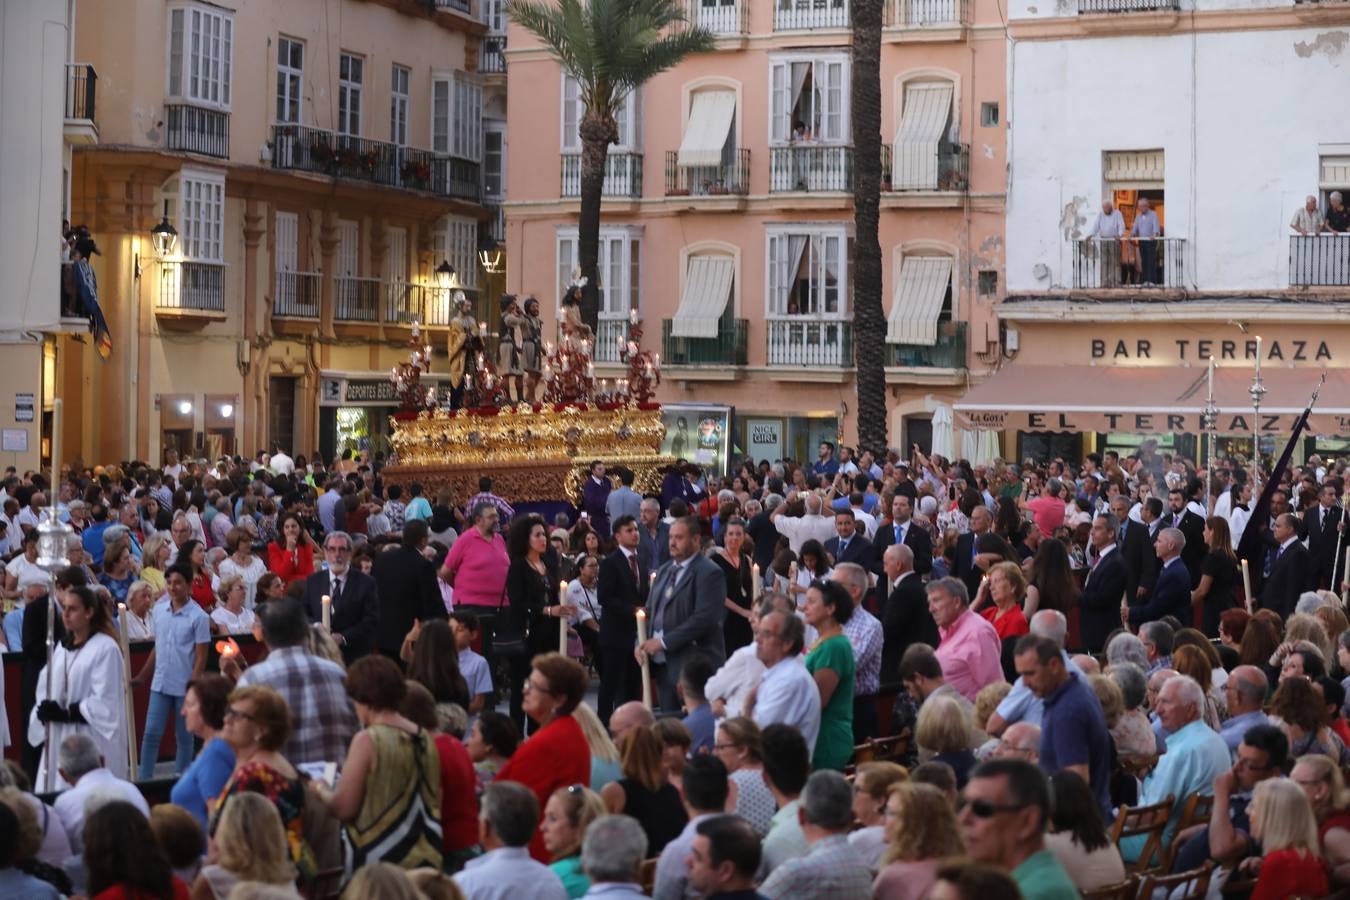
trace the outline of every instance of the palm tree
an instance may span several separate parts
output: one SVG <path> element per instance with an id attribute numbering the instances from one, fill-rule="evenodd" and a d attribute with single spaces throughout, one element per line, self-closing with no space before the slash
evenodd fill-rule
<path id="1" fill-rule="evenodd" d="M 623 99 L 652 77 L 674 66 L 691 54 L 713 50 L 713 34 L 696 26 L 687 27 L 681 2 L 672 0 L 511 0 L 507 10 L 510 18 L 540 39 L 565 72 L 576 80 L 585 112 L 578 129 L 582 148 L 578 250 L 580 272 L 587 280 L 580 309 L 584 320 L 594 331 L 598 322 L 597 268 L 601 203 L 608 147 L 620 139 L 614 113 Z"/>
<path id="2" fill-rule="evenodd" d="M 853 34 L 851 103 L 854 155 L 855 260 L 854 265 L 854 334 L 859 448 L 869 450 L 878 458 L 883 458 L 887 445 L 887 427 L 884 356 L 885 320 L 882 305 L 882 267 L 878 233 L 881 177 L 881 104 L 880 59 L 883 0 L 851 0 Z"/>

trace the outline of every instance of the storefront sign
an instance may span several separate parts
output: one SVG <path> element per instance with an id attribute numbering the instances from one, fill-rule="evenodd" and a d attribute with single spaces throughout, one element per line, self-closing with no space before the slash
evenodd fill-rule
<path id="1" fill-rule="evenodd" d="M 1023 411 L 980 411 L 958 412 L 958 423 L 967 428 L 998 431 L 1037 431 L 1087 433 L 1198 434 L 1203 431 L 1199 412 L 1132 412 L 1051 411 L 1030 409 Z M 1243 412 L 1224 412 L 1219 415 L 1217 434 L 1249 436 L 1255 432 L 1272 435 L 1290 434 L 1299 414 L 1255 414 L 1250 410 Z M 1319 435 L 1350 435 L 1350 415 L 1338 413 L 1315 413 L 1310 417 L 1308 433 Z"/>
<path id="2" fill-rule="evenodd" d="M 662 444 L 662 453 L 694 463 L 715 473 L 724 474 L 729 456 L 730 423 L 731 407 L 708 407 L 671 404 L 662 407 L 662 419 L 666 426 L 666 435 Z"/>
<path id="3" fill-rule="evenodd" d="M 393 407 L 398 406 L 400 401 L 391 382 L 385 379 L 356 379 L 324 378 L 321 383 L 320 406 L 374 406 Z M 426 386 L 435 386 L 439 403 L 448 403 L 450 391 L 449 383 L 433 379 L 423 381 Z"/>
<path id="4" fill-rule="evenodd" d="M 1090 355 L 1093 360 L 1142 360 L 1172 362 L 1205 362 L 1212 356 L 1217 362 L 1245 360 L 1254 363 L 1258 352 L 1258 343 L 1255 338 L 1240 340 L 1224 340 L 1179 338 L 1162 341 L 1134 337 L 1124 338 L 1090 338 Z M 1327 341 L 1312 339 L 1275 339 L 1263 342 L 1260 351 L 1262 361 L 1272 363 L 1309 362 L 1327 363 L 1334 359 Z"/>
<path id="5" fill-rule="evenodd" d="M 763 419 L 751 418 L 746 420 L 747 453 L 756 460 L 777 460 L 783 457 L 783 419 Z"/>

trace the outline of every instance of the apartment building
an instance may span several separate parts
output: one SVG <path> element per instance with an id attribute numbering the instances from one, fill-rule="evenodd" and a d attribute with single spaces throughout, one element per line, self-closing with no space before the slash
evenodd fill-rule
<path id="1" fill-rule="evenodd" d="M 1350 234 L 1297 233 L 1290 223 L 1310 197 L 1324 214 L 1337 190 L 1350 195 L 1350 124 L 1335 102 L 1350 86 L 1342 52 L 1350 6 L 1336 0 L 1063 0 L 1054 4 L 1015 0 L 1009 5 L 1010 105 L 1007 298 L 998 308 L 1001 348 L 999 372 L 961 401 L 958 420 L 1004 432 L 1008 455 L 1077 458 L 1090 449 L 1130 452 L 1148 437 L 1204 461 L 1210 449 L 1201 418 L 1210 396 L 1209 360 L 1214 358 L 1215 447 L 1251 456 L 1254 433 L 1265 453 L 1276 452 L 1326 371 L 1307 452 L 1349 450 L 1350 406 L 1344 399 L 1350 380 Z M 1162 233 L 1151 241 L 1130 239 L 1147 203 Z"/>
<path id="2" fill-rule="evenodd" d="M 818 440 L 855 439 L 853 239 L 849 0 L 687 0 L 687 18 L 716 34 L 717 48 L 658 76 L 626 99 L 618 116 L 620 142 L 610 148 L 602 209 L 597 378 L 622 377 L 616 353 L 629 334 L 631 310 L 642 318 L 645 345 L 660 352 L 665 379 L 657 397 L 664 403 L 734 407 L 732 443 L 760 457 L 812 457 Z M 1002 292 L 1004 171 L 1004 35 L 997 4 L 986 0 L 887 0 L 882 52 L 884 174 L 881 220 L 891 442 L 929 444 L 934 418 L 941 428 L 972 374 L 990 366 L 998 334 L 992 310 Z M 508 290 L 539 296 L 548 315 L 576 270 L 581 147 L 576 130 L 583 111 L 576 84 L 526 32 L 511 26 L 508 130 L 531 136 L 509 154 L 507 216 Z"/>
<path id="3" fill-rule="evenodd" d="M 68 426 L 70 452 L 91 461 L 158 457 L 168 447 L 191 453 L 255 452 L 272 442 L 302 454 L 383 447 L 394 400 L 389 369 L 406 358 L 415 323 L 420 339 L 442 351 L 454 289 L 481 303 L 498 289 L 480 263 L 479 250 L 494 215 L 484 202 L 501 196 L 503 145 L 504 95 L 499 1 L 297 0 L 285 3 L 128 0 L 116 3 L 81 3 L 72 15 L 71 78 L 87 77 L 91 142 L 74 147 L 70 177 L 70 220 L 88 225 L 102 252 L 95 265 L 115 351 L 102 362 L 68 336 L 57 342 L 57 363 L 70 396 L 81 396 L 82 422 Z M 151 234 L 174 232 L 171 249 Z"/>

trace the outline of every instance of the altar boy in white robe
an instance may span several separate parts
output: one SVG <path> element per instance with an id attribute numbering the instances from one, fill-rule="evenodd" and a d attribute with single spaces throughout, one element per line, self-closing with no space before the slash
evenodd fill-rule
<path id="1" fill-rule="evenodd" d="M 72 733 L 86 733 L 94 740 L 107 768 L 119 779 L 129 778 L 126 689 L 122 655 L 106 605 L 87 587 L 74 587 L 63 594 L 61 615 L 66 634 L 39 676 L 35 706 L 28 722 L 28 742 L 36 748 L 48 738 L 47 724 L 53 749 Z M 53 773 L 49 785 L 47 771 L 47 754 L 43 752 L 35 787 L 37 791 L 58 790 L 67 786 Z M 48 670 L 53 675 L 48 693 Z"/>

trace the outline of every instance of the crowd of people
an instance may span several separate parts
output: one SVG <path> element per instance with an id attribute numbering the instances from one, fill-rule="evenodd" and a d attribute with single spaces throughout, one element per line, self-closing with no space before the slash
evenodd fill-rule
<path id="1" fill-rule="evenodd" d="M 385 481 L 379 460 L 338 459 L 330 469 L 278 452 L 253 459 L 69 469 L 54 486 L 37 472 L 0 481 L 8 540 L 3 631 L 10 651 L 23 654 L 21 762 L 0 770 L 0 897 L 417 897 L 617 896 L 772 898 L 1075 897 L 1146 870 L 1205 871 L 1212 885 L 1258 897 L 1317 896 L 1350 882 L 1350 797 L 1340 771 L 1349 761 L 1350 628 L 1340 598 L 1343 465 L 1314 458 L 1282 473 L 1267 516 L 1256 519 L 1251 472 L 1234 460 L 1210 477 L 1147 442 L 1136 455 L 975 466 L 913 452 L 879 459 L 825 443 L 812 463 L 748 461 L 723 478 L 680 462 L 651 497 L 636 493 L 634 472 L 592 464 L 576 515 L 547 520 L 493 493 L 490 473 L 469 500 Z M 49 505 L 72 530 L 66 565 L 51 575 L 36 562 L 38 527 Z M 154 648 L 131 680 L 150 692 L 143 729 L 129 712 L 119 627 Z M 1157 845 L 1109 836 L 1120 809 L 1157 806 L 1166 822 Z M 252 634 L 266 652 L 255 664 L 213 639 Z M 149 808 L 146 785 L 172 767 L 171 802 Z M 1234 553 L 1249 528 L 1260 539 L 1244 567 Z M 161 740 L 172 726 L 175 758 L 161 762 Z M 1207 819 L 1187 812 L 1200 796 L 1213 798 Z"/>

